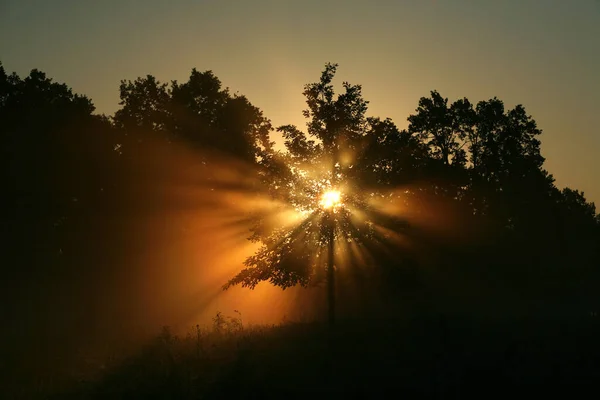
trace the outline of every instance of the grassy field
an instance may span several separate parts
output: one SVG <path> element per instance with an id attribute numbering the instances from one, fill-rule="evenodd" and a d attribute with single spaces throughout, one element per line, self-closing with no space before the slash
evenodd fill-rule
<path id="1" fill-rule="evenodd" d="M 144 399 L 305 398 L 312 396 L 336 398 L 495 398 L 507 396 L 541 396 L 562 394 L 574 398 L 595 398 L 600 386 L 600 320 L 590 313 L 571 318 L 477 318 L 436 313 L 428 313 L 400 319 L 360 320 L 339 321 L 333 328 L 317 323 L 286 323 L 275 326 L 243 326 L 238 315 L 229 318 L 218 313 L 212 327 L 191 329 L 186 336 L 173 335 L 167 327 L 153 341 L 131 356 L 103 360 L 58 383 L 20 387 L 10 393 L 15 398 L 94 399 Z"/>

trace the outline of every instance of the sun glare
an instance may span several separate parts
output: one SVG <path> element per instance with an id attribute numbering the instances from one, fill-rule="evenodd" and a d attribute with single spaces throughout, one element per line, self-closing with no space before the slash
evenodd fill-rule
<path id="1" fill-rule="evenodd" d="M 321 198 L 320 204 L 322 208 L 328 209 L 332 209 L 340 205 L 341 203 L 341 194 L 339 191 L 335 190 L 331 190 L 324 192 Z"/>

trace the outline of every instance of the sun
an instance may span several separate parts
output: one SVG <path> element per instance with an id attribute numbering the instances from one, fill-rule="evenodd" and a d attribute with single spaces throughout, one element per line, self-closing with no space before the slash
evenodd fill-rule
<path id="1" fill-rule="evenodd" d="M 325 209 L 333 209 L 341 204 L 341 193 L 336 190 L 329 190 L 324 192 L 321 198 L 320 206 Z"/>

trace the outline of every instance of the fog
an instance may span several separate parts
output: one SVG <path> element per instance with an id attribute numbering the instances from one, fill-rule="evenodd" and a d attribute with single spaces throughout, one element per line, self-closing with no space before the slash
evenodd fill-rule
<path id="1" fill-rule="evenodd" d="M 89 214 L 83 215 L 70 239 L 64 240 L 50 250 L 51 260 L 43 257 L 48 254 L 46 243 L 31 243 L 31 253 L 11 263 L 16 271 L 3 286 L 2 344 L 12 373 L 20 369 L 70 368 L 85 358 L 103 358 L 108 353 L 132 354 L 161 332 L 162 326 L 169 326 L 175 333 L 185 334 L 197 325 L 210 326 L 217 311 L 226 316 L 241 316 L 244 324 L 276 324 L 283 320 L 308 320 L 317 318 L 320 311 L 311 305 L 317 304 L 321 290 L 296 288 L 285 290 L 264 283 L 253 289 L 234 287 L 223 292 L 222 286 L 241 270 L 244 259 L 253 253 L 257 245 L 246 239 L 250 236 L 248 211 L 269 210 L 269 201 L 252 194 L 253 170 L 243 163 L 212 153 L 201 154 L 183 144 L 156 142 L 146 139 L 144 152 L 120 163 L 116 174 L 119 184 L 113 186 L 112 197 Z M 205 173 L 207 164 L 211 166 L 212 179 Z M 102 194 L 110 190 L 100 188 Z"/>
<path id="2" fill-rule="evenodd" d="M 14 261 L 19 271 L 3 290 L 5 310 L 2 337 L 11 370 L 16 374 L 18 370 L 76 368 L 84 360 L 102 360 L 115 355 L 122 357 L 133 354 L 156 337 L 164 326 L 181 335 L 192 332 L 196 326 L 209 327 L 218 311 L 227 316 L 241 316 L 243 325 L 276 324 L 282 321 L 305 321 L 324 320 L 326 313 L 325 287 L 321 286 L 309 288 L 294 287 L 286 290 L 262 282 L 253 290 L 236 286 L 224 291 L 222 286 L 243 268 L 243 261 L 256 250 L 258 245 L 249 241 L 251 223 L 249 211 L 269 218 L 272 223 L 284 223 L 293 211 L 263 195 L 253 167 L 241 161 L 213 152 L 200 152 L 186 144 L 144 138 L 144 143 L 129 147 L 125 146 L 117 164 L 99 158 L 99 168 L 115 168 L 113 182 L 105 188 L 99 188 L 100 204 L 89 208 L 94 211 L 80 215 L 71 233 L 49 250 L 45 243 L 31 243 L 31 252 L 40 251 L 40 255 Z M 366 249 L 339 243 L 338 311 L 340 315 L 377 309 L 373 292 L 361 277 L 342 265 L 368 263 Z M 379 208 L 384 212 L 403 215 L 431 231 L 437 229 L 443 237 L 452 237 L 465 232 L 452 218 L 452 211 L 421 203 L 420 208 L 439 209 L 437 213 L 418 213 L 416 206 L 407 203 L 404 210 Z M 426 256 L 425 265 L 434 263 L 435 253 L 415 250 L 427 245 L 398 235 L 393 245 Z M 392 309 L 387 305 L 383 313 Z"/>

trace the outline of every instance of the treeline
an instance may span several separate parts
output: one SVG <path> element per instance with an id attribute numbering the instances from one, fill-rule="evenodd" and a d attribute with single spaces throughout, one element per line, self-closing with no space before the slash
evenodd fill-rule
<path id="1" fill-rule="evenodd" d="M 287 155 L 278 150 L 269 135 L 274 131 L 269 119 L 244 96 L 231 93 L 211 71 L 201 72 L 193 69 L 187 82 L 161 82 L 151 75 L 120 83 L 120 109 L 111 117 L 96 114 L 92 101 L 34 69 L 24 78 L 6 72 L 0 64 L 0 153 L 3 193 L 0 203 L 4 240 L 3 273 L 7 280 L 31 274 L 38 277 L 57 273 L 50 267 L 64 254 L 79 254 L 70 260 L 84 260 L 91 251 L 113 260 L 124 250 L 97 243 L 117 235 L 126 235 L 118 219 L 153 202 L 135 188 L 136 178 L 151 186 L 153 179 L 132 167 L 141 160 L 160 169 L 162 160 L 156 158 L 156 145 L 167 147 L 180 142 L 197 151 L 203 173 L 209 177 L 217 169 L 214 158 L 201 159 L 208 154 L 218 154 L 222 159 L 235 160 L 272 182 L 291 182 L 289 166 L 305 164 L 319 154 L 342 148 L 352 150 L 352 165 L 344 174 L 363 191 L 406 188 L 405 200 L 413 207 L 411 212 L 438 215 L 443 208 L 461 223 L 452 226 L 458 236 L 462 231 L 477 232 L 467 242 L 436 245 L 444 255 L 443 262 L 462 268 L 468 265 L 492 280 L 508 276 L 508 281 L 534 285 L 552 281 L 547 287 L 588 303 L 595 300 L 594 289 L 600 263 L 600 219 L 593 204 L 578 189 L 558 189 L 551 174 L 545 170 L 540 147 L 541 130 L 521 104 L 508 110 L 498 98 L 471 103 L 467 98 L 450 102 L 435 91 L 419 100 L 415 113 L 408 117 L 408 130 L 399 130 L 391 120 L 366 116 L 367 106 L 358 85 L 343 84 L 344 93 L 334 98 L 332 82 L 336 66 L 328 64 L 319 82 L 306 86 L 308 133 L 288 125 L 276 128 L 284 137 Z M 285 186 L 273 185 L 269 189 L 275 197 Z M 269 280 L 268 274 L 257 279 Z"/>

